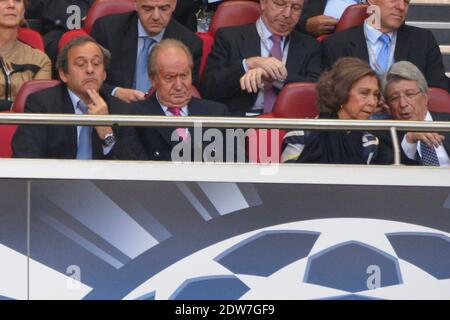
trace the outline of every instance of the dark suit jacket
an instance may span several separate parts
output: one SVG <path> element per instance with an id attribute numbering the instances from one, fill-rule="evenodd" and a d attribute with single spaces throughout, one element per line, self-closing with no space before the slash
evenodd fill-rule
<path id="1" fill-rule="evenodd" d="M 135 74 L 137 52 L 138 40 L 138 30 L 137 26 L 138 20 L 138 16 L 137 12 L 129 12 L 131 13 L 116 14 L 103 17 L 98 20 L 94 25 L 91 34 L 98 42 L 110 51 L 112 57 L 109 69 L 107 75 L 106 83 L 114 87 L 120 87 L 131 88 L 134 80 Z M 193 78 L 194 84 L 198 84 L 198 72 L 202 54 L 202 40 L 191 31 L 172 18 L 164 33 L 164 39 L 171 38 L 179 40 L 185 44 L 190 50 L 194 59 L 194 65 Z"/>
<path id="2" fill-rule="evenodd" d="M 306 23 L 309 18 L 323 14 L 327 3 L 327 0 L 306 0 L 301 14 L 300 19 L 296 27 L 296 30 L 303 33 L 307 33 L 306 30 Z"/>
<path id="3" fill-rule="evenodd" d="M 194 0 L 182 0 L 178 1 L 174 12 L 173 13 L 173 17 L 179 22 L 194 32 L 198 31 L 197 30 L 197 23 L 196 12 L 198 8 L 198 3 Z"/>
<path id="4" fill-rule="evenodd" d="M 171 161 L 171 155 L 172 149 L 180 142 L 176 141 L 171 141 L 172 132 L 177 128 L 169 127 L 139 127 L 137 130 L 147 154 L 149 160 L 154 160 Z M 196 98 L 192 98 L 188 105 L 189 116 L 200 116 L 223 117 L 229 116 L 229 113 L 225 105 L 211 101 Z M 154 94 L 146 100 L 129 104 L 134 109 L 134 113 L 139 115 L 166 116 Z M 202 142 L 202 137 L 194 137 L 194 128 L 188 128 L 191 135 L 190 141 L 191 143 L 191 160 L 194 160 L 194 147 L 203 152 L 204 148 L 211 142 L 205 142 L 201 145 L 197 142 Z M 226 156 L 227 150 L 224 150 L 224 161 Z M 204 128 L 204 130 L 209 128 Z"/>
<path id="5" fill-rule="evenodd" d="M 12 142 L 13 157 L 23 158 L 75 159 L 77 151 L 77 127 L 74 125 L 22 125 L 18 127 Z M 105 156 L 103 154 L 102 143 L 95 129 L 92 130 L 92 141 L 93 159 L 103 159 L 136 160 L 143 158 L 144 153 L 139 141 L 133 128 L 121 127 L 113 128 L 116 138 L 116 142 L 109 154 Z M 25 112 L 29 113 L 68 114 L 74 114 L 74 108 L 66 87 L 62 84 L 51 88 L 32 94 L 27 98 L 25 106 Z M 107 94 L 103 95 L 111 114 L 130 114 L 128 105 L 113 97 Z"/>
<path id="6" fill-rule="evenodd" d="M 261 55 L 260 37 L 257 32 L 255 23 L 248 25 L 222 28 L 218 30 L 213 48 L 208 58 L 201 85 L 202 97 L 227 104 L 232 115 L 244 115 L 254 104 L 258 94 L 250 94 L 241 90 L 239 80 L 246 73 L 242 64 L 243 59 Z M 286 66 L 289 73 L 285 83 L 298 82 L 316 82 L 321 72 L 321 50 L 320 45 L 314 38 L 294 31 L 290 36 L 290 46 Z"/>
<path id="7" fill-rule="evenodd" d="M 432 33 L 428 30 L 406 25 L 404 25 L 398 29 L 396 47 L 394 55 L 395 61 L 400 61 L 405 60 L 415 64 L 425 76 L 429 86 L 442 88 L 448 91 L 448 83 L 445 74 L 442 58 L 439 47 Z M 325 69 L 330 68 L 335 61 L 342 57 L 349 56 L 356 57 L 369 62 L 369 56 L 364 33 L 364 26 L 360 25 L 338 33 L 333 34 L 323 41 L 323 66 Z"/>

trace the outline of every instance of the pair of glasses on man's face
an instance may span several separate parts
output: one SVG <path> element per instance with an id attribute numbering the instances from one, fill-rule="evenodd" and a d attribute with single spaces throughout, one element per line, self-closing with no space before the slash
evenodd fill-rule
<path id="1" fill-rule="evenodd" d="M 415 92 L 413 91 L 406 91 L 405 93 L 401 94 L 395 94 L 389 97 L 388 99 L 389 103 L 393 103 L 396 104 L 400 102 L 401 97 L 402 97 L 409 102 L 413 101 L 421 92 L 420 90 Z"/>
<path id="2" fill-rule="evenodd" d="M 292 13 L 297 14 L 298 14 L 302 11 L 303 7 L 301 4 L 288 4 L 287 1 L 283 0 L 271 0 L 273 3 L 280 11 L 285 10 L 285 8 L 290 7 Z"/>

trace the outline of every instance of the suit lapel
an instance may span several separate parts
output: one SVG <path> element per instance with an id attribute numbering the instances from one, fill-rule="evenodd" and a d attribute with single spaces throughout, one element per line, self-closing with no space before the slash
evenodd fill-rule
<path id="1" fill-rule="evenodd" d="M 153 94 L 149 99 L 149 106 L 148 115 L 161 116 L 165 116 L 165 114 L 161 106 L 156 98 L 156 94 Z M 155 129 L 165 142 L 172 147 L 179 142 L 176 141 L 172 141 L 171 139 L 172 133 L 175 128 L 171 127 L 154 127 Z"/>
<path id="2" fill-rule="evenodd" d="M 286 63 L 286 67 L 289 72 L 293 74 L 298 74 L 299 68 L 303 67 L 303 62 L 305 55 L 306 50 L 304 50 L 304 44 L 301 38 L 296 32 L 292 32 L 290 37 L 289 46 L 289 50 L 287 59 Z"/>
<path id="3" fill-rule="evenodd" d="M 239 40 L 239 49 L 242 57 L 245 58 L 257 56 L 261 56 L 261 49 L 260 38 L 258 33 L 256 29 L 256 25 L 253 24 L 244 29 Z"/>
<path id="4" fill-rule="evenodd" d="M 355 29 L 354 28 L 354 32 L 350 36 L 349 42 L 350 56 L 356 57 L 361 59 L 365 61 L 369 61 L 369 56 L 367 47 L 366 40 L 364 33 L 364 25 L 362 25 Z"/>
<path id="5" fill-rule="evenodd" d="M 125 87 L 132 87 L 134 80 L 136 65 L 137 54 L 138 40 L 138 32 L 137 28 L 138 18 L 137 13 L 134 13 L 130 18 L 128 27 L 125 31 L 123 35 L 121 47 L 122 49 L 121 56 L 124 84 Z"/>
<path id="6" fill-rule="evenodd" d="M 398 29 L 397 36 L 396 46 L 394 54 L 395 62 L 406 60 L 408 60 L 408 53 L 410 49 L 409 45 L 411 40 L 409 39 L 409 35 L 406 31 L 404 26 L 402 26 L 402 27 Z"/>

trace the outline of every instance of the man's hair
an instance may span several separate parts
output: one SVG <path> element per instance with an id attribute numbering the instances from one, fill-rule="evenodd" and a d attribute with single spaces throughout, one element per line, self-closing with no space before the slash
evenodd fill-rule
<path id="1" fill-rule="evenodd" d="M 348 101 L 350 91 L 353 85 L 359 80 L 366 76 L 371 76 L 376 77 L 376 73 L 371 69 L 368 63 L 357 58 L 351 57 L 345 57 L 337 60 L 329 71 L 322 73 L 317 88 L 318 95 L 317 102 L 320 111 L 326 111 L 337 112 L 341 106 Z"/>
<path id="2" fill-rule="evenodd" d="M 57 58 L 56 65 L 57 70 L 63 69 L 64 73 L 68 73 L 68 53 L 73 47 L 80 46 L 86 43 L 91 42 L 97 45 L 100 49 L 102 53 L 103 57 L 103 63 L 105 70 L 109 67 L 109 63 L 111 58 L 110 52 L 98 43 L 95 39 L 87 35 L 77 37 L 69 41 L 62 49 L 59 53 Z"/>
<path id="3" fill-rule="evenodd" d="M 392 65 L 388 71 L 384 76 L 382 80 L 382 85 L 383 95 L 386 96 L 388 87 L 390 83 L 394 82 L 398 82 L 402 80 L 409 80 L 416 81 L 419 88 L 422 93 L 427 94 L 428 92 L 428 85 L 426 80 L 424 76 L 420 70 L 412 63 L 407 61 L 400 61 Z"/>
<path id="4" fill-rule="evenodd" d="M 178 40 L 172 39 L 165 39 L 158 43 L 153 47 L 150 55 L 149 56 L 148 67 L 148 71 L 150 78 L 156 75 L 158 71 L 157 61 L 157 57 L 160 51 L 169 48 L 177 48 L 183 51 L 186 55 L 188 59 L 191 71 L 193 67 L 193 58 L 191 53 L 188 47 Z"/>

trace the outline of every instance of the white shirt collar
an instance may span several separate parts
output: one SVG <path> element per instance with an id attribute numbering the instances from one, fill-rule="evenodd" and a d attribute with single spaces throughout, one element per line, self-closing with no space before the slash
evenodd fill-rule
<path id="1" fill-rule="evenodd" d="M 382 32 L 376 29 L 367 23 L 367 20 L 364 24 L 365 33 L 367 37 L 367 38 L 370 42 L 370 43 L 374 44 L 378 41 L 379 37 L 383 34 Z M 391 39 L 392 40 L 394 32 L 388 32 L 390 33 L 386 33 Z"/>
<path id="2" fill-rule="evenodd" d="M 78 103 L 81 99 L 71 90 L 67 87 L 67 90 L 70 98 L 73 105 L 74 111 L 77 112 L 77 107 Z"/>
<path id="3" fill-rule="evenodd" d="M 168 107 L 162 104 L 159 99 L 158 94 L 156 91 L 156 98 L 162 109 L 165 114 L 166 114 L 170 111 L 168 111 Z M 181 108 L 181 115 L 184 116 L 188 116 L 188 106 L 186 105 L 182 107 Z"/>

